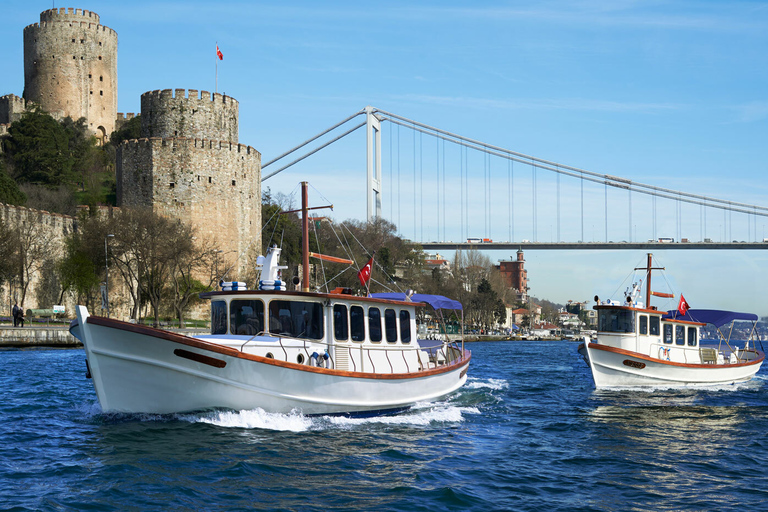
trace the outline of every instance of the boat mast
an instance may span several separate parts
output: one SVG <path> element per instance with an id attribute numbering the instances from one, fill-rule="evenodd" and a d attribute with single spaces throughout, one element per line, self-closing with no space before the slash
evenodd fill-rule
<path id="1" fill-rule="evenodd" d="M 647 261 L 646 294 L 646 300 L 645 305 L 646 309 L 650 309 L 651 285 L 651 279 L 652 257 L 652 253 L 647 253 Z"/>
<path id="2" fill-rule="evenodd" d="M 307 188 L 308 182 L 304 181 L 301 182 L 302 194 L 302 291 L 309 292 L 309 250 L 308 207 L 308 195 Z"/>

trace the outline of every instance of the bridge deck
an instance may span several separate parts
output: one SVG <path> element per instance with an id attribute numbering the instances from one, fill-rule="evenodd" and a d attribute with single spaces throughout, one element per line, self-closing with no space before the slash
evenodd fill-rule
<path id="1" fill-rule="evenodd" d="M 768 242 L 733 242 L 729 243 L 713 242 L 662 243 L 656 242 L 651 243 L 647 242 L 638 243 L 634 242 L 592 242 L 582 243 L 562 242 L 558 243 L 536 242 L 499 242 L 477 243 L 431 242 L 421 243 L 424 249 L 441 250 L 469 249 L 474 248 L 478 250 L 604 250 L 624 250 L 628 249 L 635 250 L 639 249 L 656 251 L 661 250 L 710 250 L 719 249 L 732 250 L 755 249 L 768 249 Z"/>

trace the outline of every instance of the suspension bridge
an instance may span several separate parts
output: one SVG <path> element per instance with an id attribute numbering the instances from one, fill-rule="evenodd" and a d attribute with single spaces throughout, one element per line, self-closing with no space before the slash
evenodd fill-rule
<path id="1" fill-rule="evenodd" d="M 483 249 L 768 249 L 765 227 L 768 207 L 683 191 L 591 171 L 535 157 L 473 139 L 369 106 L 353 114 L 262 165 L 262 183 L 357 131 L 365 128 L 367 176 L 365 190 L 367 220 L 385 219 L 395 224 L 400 234 L 434 250 L 475 247 Z"/>

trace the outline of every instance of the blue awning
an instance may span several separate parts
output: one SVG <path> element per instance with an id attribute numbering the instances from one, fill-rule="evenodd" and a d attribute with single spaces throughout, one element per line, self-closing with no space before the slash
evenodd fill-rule
<path id="1" fill-rule="evenodd" d="M 689 309 L 685 315 L 680 315 L 677 310 L 670 310 L 662 317 L 665 319 L 673 319 L 712 324 L 718 327 L 736 320 L 753 321 L 757 321 L 759 317 L 755 314 L 721 310 L 699 309 Z"/>
<path id="2" fill-rule="evenodd" d="M 463 310 L 462 304 L 458 301 L 437 295 L 418 294 L 414 294 L 410 299 L 411 302 L 423 302 L 428 304 L 436 310 L 440 309 Z M 393 300 L 406 301 L 406 295 L 403 293 L 373 293 L 370 297 Z"/>

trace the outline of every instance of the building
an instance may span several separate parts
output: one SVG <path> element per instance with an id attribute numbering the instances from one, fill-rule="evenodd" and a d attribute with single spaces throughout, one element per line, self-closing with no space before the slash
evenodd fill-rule
<path id="1" fill-rule="evenodd" d="M 30 102 L 37 104 L 45 111 L 57 118 L 70 117 L 74 120 L 84 117 L 90 130 L 104 142 L 114 130 L 117 113 L 117 32 L 101 24 L 99 15 L 91 11 L 70 8 L 44 10 L 40 15 L 40 21 L 25 27 L 23 34 L 24 40 L 24 88 L 23 99 L 27 105 L 16 103 L 9 114 L 4 114 L 0 107 L 0 123 L 16 114 L 19 107 L 26 108 Z"/>
<path id="2" fill-rule="evenodd" d="M 517 252 L 515 261 L 501 261 L 496 267 L 499 271 L 507 287 L 516 291 L 518 301 L 527 302 L 527 293 L 529 288 L 527 272 L 524 267 L 525 262 L 523 252 L 520 248 Z"/>
<path id="3" fill-rule="evenodd" d="M 239 275 L 244 274 L 261 248 L 261 154 L 252 147 L 240 144 L 238 140 L 238 102 L 229 96 L 191 89 L 146 91 L 141 97 L 142 138 L 123 142 L 116 150 L 117 204 L 122 207 L 150 207 L 159 214 L 188 220 L 203 237 L 214 241 L 225 251 L 224 258 L 235 264 Z"/>

